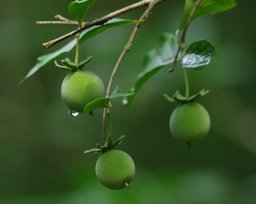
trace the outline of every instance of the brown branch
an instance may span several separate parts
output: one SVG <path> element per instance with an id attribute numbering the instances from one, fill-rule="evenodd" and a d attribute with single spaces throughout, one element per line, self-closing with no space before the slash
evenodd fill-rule
<path id="1" fill-rule="evenodd" d="M 62 25 L 60 24 L 67 25 L 79 25 L 78 22 L 74 21 L 36 21 L 36 24 L 43 25 L 47 25 L 51 24 L 56 25 Z"/>
<path id="2" fill-rule="evenodd" d="M 187 33 L 189 26 L 192 21 L 194 15 L 197 10 L 200 6 L 200 5 L 202 2 L 202 0 L 196 0 L 196 1 L 192 8 L 190 13 L 183 30 L 181 32 L 180 37 L 178 42 L 179 46 L 174 59 L 172 66 L 169 70 L 169 72 L 173 71 L 177 62 L 180 52 L 184 49 L 185 45 L 185 42 Z"/>
<path id="3" fill-rule="evenodd" d="M 89 28 L 93 26 L 100 25 L 101 25 L 114 18 L 120 15 L 133 10 L 146 6 L 153 2 L 155 0 L 142 0 L 138 2 L 127 6 L 115 11 L 108 14 L 107 15 L 95 20 L 91 22 L 88 22 L 84 24 L 80 27 L 68 33 L 53 40 L 43 43 L 43 46 L 47 48 L 48 48 L 70 37 L 75 35 L 80 32 Z M 158 0 L 155 2 L 159 3 L 165 0 Z"/>
<path id="4" fill-rule="evenodd" d="M 63 16 L 59 14 L 58 14 L 53 17 L 58 20 L 52 21 L 36 21 L 36 24 L 42 25 L 55 24 L 55 25 L 58 24 L 73 25 L 78 25 L 80 24 L 76 21 L 71 20 L 66 18 Z"/>
<path id="5" fill-rule="evenodd" d="M 186 23 L 180 39 L 181 42 L 185 43 L 185 39 L 188 29 L 189 26 L 195 13 L 200 6 L 200 5 L 202 2 L 202 0 L 197 0 L 192 8 L 192 9 L 189 15 L 188 19 Z"/>
<path id="6" fill-rule="evenodd" d="M 118 69 L 118 68 L 123 60 L 125 56 L 130 49 L 131 48 L 136 36 L 140 26 L 141 26 L 141 24 L 145 22 L 149 16 L 151 12 L 157 3 L 161 1 L 159 0 L 155 0 L 151 2 L 148 7 L 140 18 L 138 22 L 135 26 L 134 29 L 131 34 L 128 41 L 119 57 L 111 75 L 106 93 L 106 97 L 109 97 L 113 82 L 115 76 Z"/>
<path id="7" fill-rule="evenodd" d="M 138 22 L 135 26 L 132 32 L 117 61 L 111 74 L 106 92 L 106 97 L 109 97 L 110 95 L 111 89 L 117 72 L 124 58 L 131 48 L 140 27 L 148 18 L 154 8 L 161 0 L 152 0 L 140 18 Z M 103 123 L 102 132 L 103 138 L 106 134 L 106 130 L 107 128 L 106 126 L 107 120 L 110 120 L 110 108 L 104 108 L 103 113 Z"/>

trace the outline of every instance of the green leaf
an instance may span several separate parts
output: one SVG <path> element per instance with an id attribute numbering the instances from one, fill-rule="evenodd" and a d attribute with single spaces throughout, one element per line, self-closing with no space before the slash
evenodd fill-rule
<path id="1" fill-rule="evenodd" d="M 135 94 L 126 98 L 124 105 L 125 104 L 130 105 L 133 100 L 135 96 L 135 95 L 147 81 L 155 75 L 159 70 L 167 65 L 171 64 L 174 60 L 178 47 L 177 40 L 175 36 L 169 33 L 165 33 L 161 35 L 159 42 L 155 49 L 151 50 L 145 57 L 143 65 L 144 69 L 138 76 L 136 81 L 134 85 L 130 90 L 129 92 Z"/>
<path id="2" fill-rule="evenodd" d="M 72 49 L 75 45 L 76 44 L 76 40 L 73 40 L 71 41 L 63 47 L 54 52 L 38 57 L 37 60 L 36 64 L 31 68 L 27 74 L 22 80 L 19 84 L 20 84 L 30 77 L 32 76 L 42 68 L 46 65 L 55 60 L 59 57 L 60 57 L 64 54 L 67 53 L 72 50 Z"/>
<path id="3" fill-rule="evenodd" d="M 83 21 L 85 16 L 89 10 L 93 5 L 96 1 L 97 0 L 76 0 L 72 2 L 71 2 L 68 7 L 69 12 L 73 19 L 77 21 L 81 25 Z"/>
<path id="4" fill-rule="evenodd" d="M 118 87 L 116 87 L 116 88 L 112 93 L 110 97 L 110 99 L 114 99 L 128 97 L 133 95 L 136 93 L 129 93 L 131 92 L 125 93 Z"/>
<path id="5" fill-rule="evenodd" d="M 86 104 L 83 110 L 83 112 L 90 112 L 94 110 L 95 109 L 100 108 L 104 108 L 109 107 L 109 102 L 114 99 L 123 98 L 128 97 L 134 95 L 134 93 L 125 93 L 123 92 L 117 87 L 113 92 L 110 97 L 100 97 L 93 100 Z"/>
<path id="6" fill-rule="evenodd" d="M 25 80 L 32 76 L 42 68 L 46 65 L 64 55 L 64 54 L 69 52 L 75 47 L 76 43 L 76 39 L 73 39 L 68 43 L 61 48 L 51 53 L 41 56 L 37 58 L 37 63 L 30 70 L 27 74 L 19 84 L 20 84 Z M 127 19 L 112 19 L 103 25 L 95 26 L 88 29 L 82 32 L 80 36 L 80 43 L 81 43 L 97 35 L 98 34 L 103 32 L 113 27 L 124 25 L 132 24 L 136 23 L 136 21 Z"/>
<path id="7" fill-rule="evenodd" d="M 215 48 L 209 41 L 205 40 L 198 40 L 200 41 L 196 41 L 191 44 L 186 51 L 186 53 L 181 60 L 181 65 L 182 63 L 183 68 L 187 68 L 191 69 L 191 68 L 195 69 L 196 68 L 200 68 L 207 65 L 211 62 L 212 56 L 214 56 L 216 54 L 216 50 Z"/>
<path id="8" fill-rule="evenodd" d="M 105 108 L 109 106 L 109 104 L 110 98 L 102 97 L 98 98 L 97 98 L 93 100 L 86 104 L 83 110 L 83 112 L 90 112 L 94 110 L 94 109 L 101 108 Z"/>
<path id="9" fill-rule="evenodd" d="M 202 2 L 200 6 L 196 12 L 195 13 L 192 19 L 205 15 L 211 15 L 226 11 L 231 9 L 235 7 L 236 5 L 236 1 L 234 0 L 202 0 Z M 195 4 L 196 0 L 186 0 L 185 2 L 185 6 L 184 13 L 180 26 L 180 30 L 183 30 L 186 23 L 188 19 L 194 4 Z"/>
<path id="10" fill-rule="evenodd" d="M 97 26 L 95 26 L 90 29 L 83 31 L 81 34 L 79 42 L 82 43 L 87 40 L 109 29 L 117 26 L 126 25 L 135 24 L 138 22 L 135 20 L 128 19 L 124 19 L 114 18 L 116 19 L 112 19 L 103 25 Z M 85 32 L 87 33 L 84 33 Z"/>

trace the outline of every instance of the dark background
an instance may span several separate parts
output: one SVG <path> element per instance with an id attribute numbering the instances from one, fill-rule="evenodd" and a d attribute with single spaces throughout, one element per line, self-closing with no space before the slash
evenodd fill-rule
<path id="1" fill-rule="evenodd" d="M 214 16 L 203 17 L 193 22 L 188 34 L 188 42 L 204 38 L 208 39 L 216 45 L 217 53 L 211 65 L 206 69 L 189 73 L 192 89 L 195 92 L 203 88 L 211 90 L 210 94 L 200 100 L 210 113 L 212 122 L 211 131 L 206 139 L 196 144 L 188 151 L 186 146 L 175 141 L 170 134 L 168 124 L 169 117 L 175 106 L 165 101 L 161 94 L 166 93 L 171 94 L 178 89 L 183 90 L 183 78 L 178 70 L 171 74 L 163 70 L 147 83 L 136 97 L 131 107 L 123 108 L 118 101 L 114 103 L 113 115 L 114 137 L 118 137 L 123 134 L 127 136 L 125 142 L 119 147 L 129 153 L 134 159 L 137 169 L 137 174 L 131 189 L 119 191 L 108 190 L 99 183 L 94 174 L 94 167 L 97 155 L 83 155 L 83 151 L 94 146 L 101 138 L 101 110 L 96 111 L 94 118 L 84 114 L 74 118 L 70 116 L 60 97 L 60 85 L 66 73 L 56 68 L 51 64 L 20 86 L 16 86 L 34 64 L 37 56 L 55 50 L 59 45 L 48 50 L 42 48 L 41 43 L 74 29 L 72 26 L 43 26 L 35 25 L 35 20 L 51 20 L 58 13 L 68 17 L 67 8 L 69 1 L 51 1 L 25 0 L 21 1 L 0 1 L 0 63 L 1 67 L 0 82 L 0 204 L 45 204 L 80 204 L 84 203 L 107 204 L 173 203 L 186 204 L 256 204 L 256 103 L 255 88 L 256 84 L 255 39 L 255 2 L 238 0 L 236 9 Z M 174 0 L 166 2 L 158 6 L 146 24 L 142 26 L 132 50 L 125 59 L 114 83 L 126 91 L 132 86 L 138 73 L 142 70 L 143 56 L 157 44 L 158 37 L 164 32 L 175 32 L 182 13 L 183 1 Z M 81 49 L 82 54 L 95 55 L 87 68 L 97 73 L 107 84 L 110 73 L 131 31 L 131 25 L 113 29 L 94 38 L 83 45 Z M 128 0 L 124 1 L 112 0 L 107 3 L 99 0 L 88 16 L 89 21 L 135 1 Z M 122 17 L 137 18 L 143 10 L 142 9 L 126 14 Z"/>

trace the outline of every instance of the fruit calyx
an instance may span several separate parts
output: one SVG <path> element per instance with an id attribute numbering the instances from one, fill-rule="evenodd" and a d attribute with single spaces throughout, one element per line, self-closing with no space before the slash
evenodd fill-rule
<path id="1" fill-rule="evenodd" d="M 163 94 L 164 98 L 169 102 L 173 103 L 176 102 L 180 104 L 184 104 L 197 101 L 200 97 L 204 96 L 209 93 L 209 90 L 202 89 L 202 90 L 198 92 L 193 95 L 188 97 L 183 95 L 178 91 L 180 90 L 177 90 L 172 96 L 166 95 L 168 94 Z"/>
<path id="2" fill-rule="evenodd" d="M 120 145 L 123 141 L 125 137 L 123 134 L 122 136 L 120 136 L 117 140 L 113 141 L 111 137 L 108 137 L 108 138 L 104 145 L 99 145 L 101 144 L 97 143 L 95 148 L 90 148 L 92 149 L 86 150 L 85 149 L 84 154 L 93 153 L 103 153 L 113 149 L 118 145 Z"/>
<path id="3" fill-rule="evenodd" d="M 66 70 L 71 71 L 69 72 L 74 72 L 78 70 L 81 70 L 85 64 L 86 64 L 92 60 L 93 56 L 90 56 L 86 58 L 79 63 L 78 64 L 74 62 L 68 58 L 66 58 L 62 60 L 61 59 L 61 64 L 60 64 L 56 61 L 54 61 L 55 65 L 60 68 Z"/>

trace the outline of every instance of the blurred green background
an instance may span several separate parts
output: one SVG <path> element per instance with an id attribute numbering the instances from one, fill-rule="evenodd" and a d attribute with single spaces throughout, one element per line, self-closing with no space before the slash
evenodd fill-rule
<path id="1" fill-rule="evenodd" d="M 206 139 L 196 144 L 188 151 L 185 145 L 176 142 L 170 135 L 168 124 L 169 117 L 175 106 L 165 101 L 161 94 L 166 93 L 172 94 L 177 89 L 183 90 L 183 80 L 179 71 L 169 74 L 165 68 L 143 87 L 130 108 L 123 108 L 119 102 L 114 103 L 113 117 L 114 137 L 124 134 L 128 137 L 120 148 L 128 152 L 136 161 L 137 174 L 130 190 L 114 191 L 105 188 L 95 179 L 94 168 L 97 154 L 83 155 L 83 151 L 94 146 L 101 138 L 101 111 L 96 111 L 94 118 L 84 114 L 74 118 L 70 116 L 60 97 L 60 85 L 66 73 L 56 68 L 51 64 L 20 86 L 16 85 L 34 64 L 38 56 L 53 50 L 62 45 L 46 50 L 40 44 L 73 29 L 72 26 L 43 26 L 35 25 L 35 20 L 51 20 L 56 13 L 68 16 L 66 7 L 69 1 L 54 0 L 56 1 L 22 0 L 24 1 L 0 1 L 0 61 L 1 65 L 0 84 L 0 204 L 82 204 L 86 203 L 105 204 L 139 204 L 143 203 L 154 204 L 251 204 L 256 203 L 256 101 L 255 88 L 256 84 L 255 39 L 255 2 L 238 0 L 238 6 L 233 10 L 214 16 L 203 17 L 193 22 L 188 34 L 188 41 L 206 38 L 212 41 L 217 47 L 217 53 L 211 65 L 203 71 L 189 73 L 193 92 L 205 88 L 211 90 L 210 94 L 199 100 L 210 112 L 212 123 L 211 131 Z M 157 44 L 158 37 L 164 32 L 175 32 L 182 13 L 183 1 L 174 0 L 165 2 L 157 7 L 147 23 L 141 29 L 132 50 L 125 59 L 115 81 L 122 89 L 127 90 L 133 85 L 136 76 L 142 69 L 143 56 Z M 95 55 L 88 67 L 102 77 L 106 84 L 111 71 L 131 31 L 131 25 L 113 29 L 96 37 L 82 46 L 82 54 Z M 89 20 L 99 17 L 111 11 L 134 2 L 130 0 L 112 0 L 107 4 L 99 0 L 88 16 Z M 143 10 L 136 10 L 122 17 L 136 18 Z"/>

